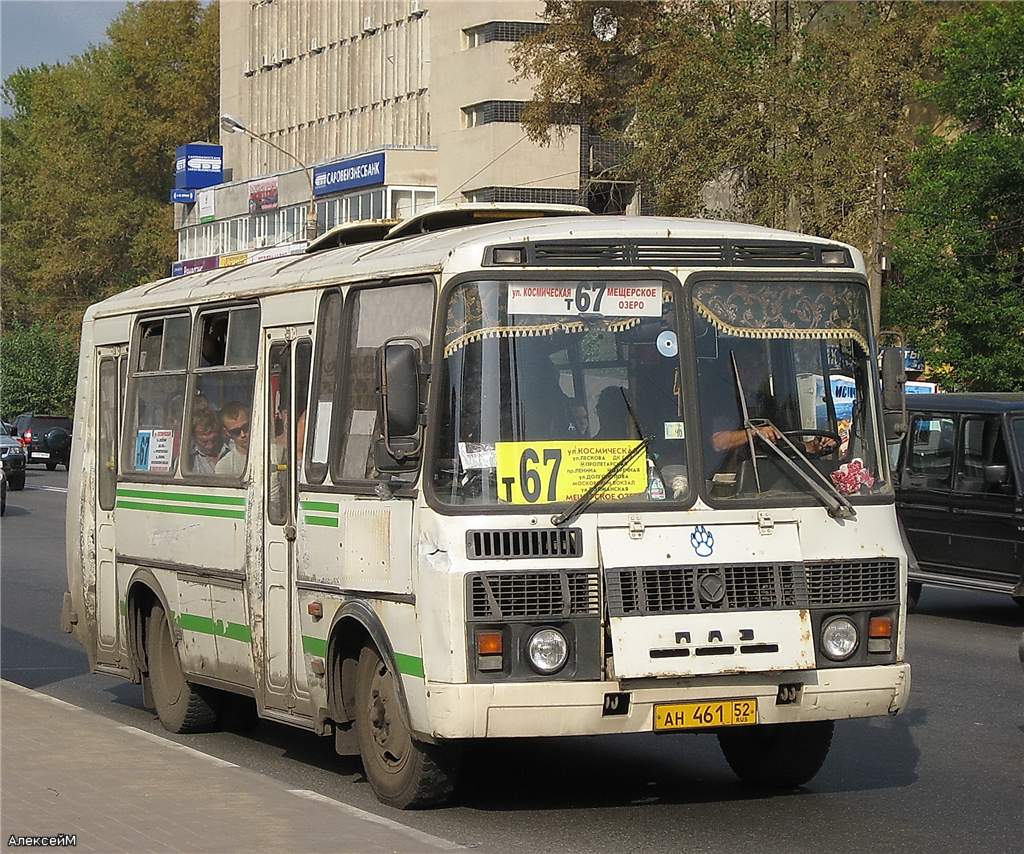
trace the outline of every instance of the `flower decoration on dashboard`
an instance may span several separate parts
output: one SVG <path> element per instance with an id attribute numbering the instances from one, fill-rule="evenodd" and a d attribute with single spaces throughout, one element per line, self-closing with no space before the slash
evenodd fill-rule
<path id="1" fill-rule="evenodd" d="M 875 478 L 864 465 L 862 460 L 858 458 L 844 464 L 831 474 L 831 481 L 842 494 L 850 495 L 858 493 L 862 486 L 869 489 L 875 484 Z"/>

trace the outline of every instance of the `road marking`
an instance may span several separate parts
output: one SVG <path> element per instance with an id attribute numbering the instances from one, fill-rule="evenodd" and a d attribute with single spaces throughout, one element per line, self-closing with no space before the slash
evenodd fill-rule
<path id="1" fill-rule="evenodd" d="M 27 688 L 19 684 L 6 680 L 0 680 L 0 684 L 19 693 L 26 694 L 43 700 L 53 704 L 77 711 L 83 711 L 82 707 L 68 703 L 55 697 L 53 697 L 42 692 Z"/>
<path id="2" fill-rule="evenodd" d="M 138 735 L 167 747 L 185 752 L 224 768 L 237 768 L 237 765 L 228 761 L 185 745 L 146 731 L 130 725 L 119 725 L 118 729 Z"/>
<path id="3" fill-rule="evenodd" d="M 66 494 L 69 490 L 66 488 L 47 486 L 30 486 L 26 485 L 25 489 L 28 490 L 48 491 L 62 493 Z"/>
<path id="4" fill-rule="evenodd" d="M 311 790 L 291 789 L 291 794 L 331 806 L 353 817 L 381 825 L 401 832 L 423 843 L 442 850 L 469 850 L 464 846 L 426 833 L 403 823 L 366 811 L 354 806 L 331 798 Z"/>

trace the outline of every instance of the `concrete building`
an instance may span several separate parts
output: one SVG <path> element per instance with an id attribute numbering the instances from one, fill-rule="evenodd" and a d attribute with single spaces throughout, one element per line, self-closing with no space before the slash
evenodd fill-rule
<path id="1" fill-rule="evenodd" d="M 197 192 L 195 202 L 175 205 L 180 259 L 175 272 L 240 263 L 258 254 L 283 253 L 300 248 L 311 190 L 321 232 L 341 222 L 374 218 L 403 218 L 441 201 L 580 202 L 580 131 L 573 127 L 562 142 L 545 148 L 528 141 L 519 120 L 523 104 L 531 97 L 530 81 L 516 81 L 507 57 L 512 44 L 543 28 L 541 0 L 226 0 L 221 5 L 221 110 L 312 168 L 312 177 L 281 151 L 244 133 L 222 133 L 224 182 Z"/>

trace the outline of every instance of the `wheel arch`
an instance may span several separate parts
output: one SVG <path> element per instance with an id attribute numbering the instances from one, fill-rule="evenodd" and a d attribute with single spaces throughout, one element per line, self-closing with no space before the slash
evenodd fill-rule
<path id="1" fill-rule="evenodd" d="M 148 663 L 146 655 L 146 635 L 149 611 L 154 602 L 159 602 L 173 627 L 172 611 L 161 586 L 152 571 L 144 567 L 138 567 L 128 582 L 126 594 L 126 633 L 132 682 L 138 683 L 148 671 Z"/>
<path id="2" fill-rule="evenodd" d="M 382 622 L 370 605 L 362 600 L 350 600 L 343 605 L 335 615 L 328 634 L 327 661 L 328 715 L 337 723 L 349 723 L 355 720 L 355 694 L 356 672 L 360 649 L 368 642 L 374 646 L 393 674 L 397 686 L 404 723 L 412 730 L 407 698 L 402 676 L 397 667 L 394 651 Z"/>

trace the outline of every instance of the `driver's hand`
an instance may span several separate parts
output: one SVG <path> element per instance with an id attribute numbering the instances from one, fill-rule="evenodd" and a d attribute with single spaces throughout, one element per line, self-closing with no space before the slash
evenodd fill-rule
<path id="1" fill-rule="evenodd" d="M 771 425 L 766 425 L 760 428 L 761 434 L 773 444 L 777 444 L 782 437 L 782 433 L 778 429 Z"/>
<path id="2" fill-rule="evenodd" d="M 807 453 L 831 452 L 835 448 L 836 444 L 835 440 L 828 437 L 816 436 L 809 439 L 805 442 L 805 449 Z"/>

